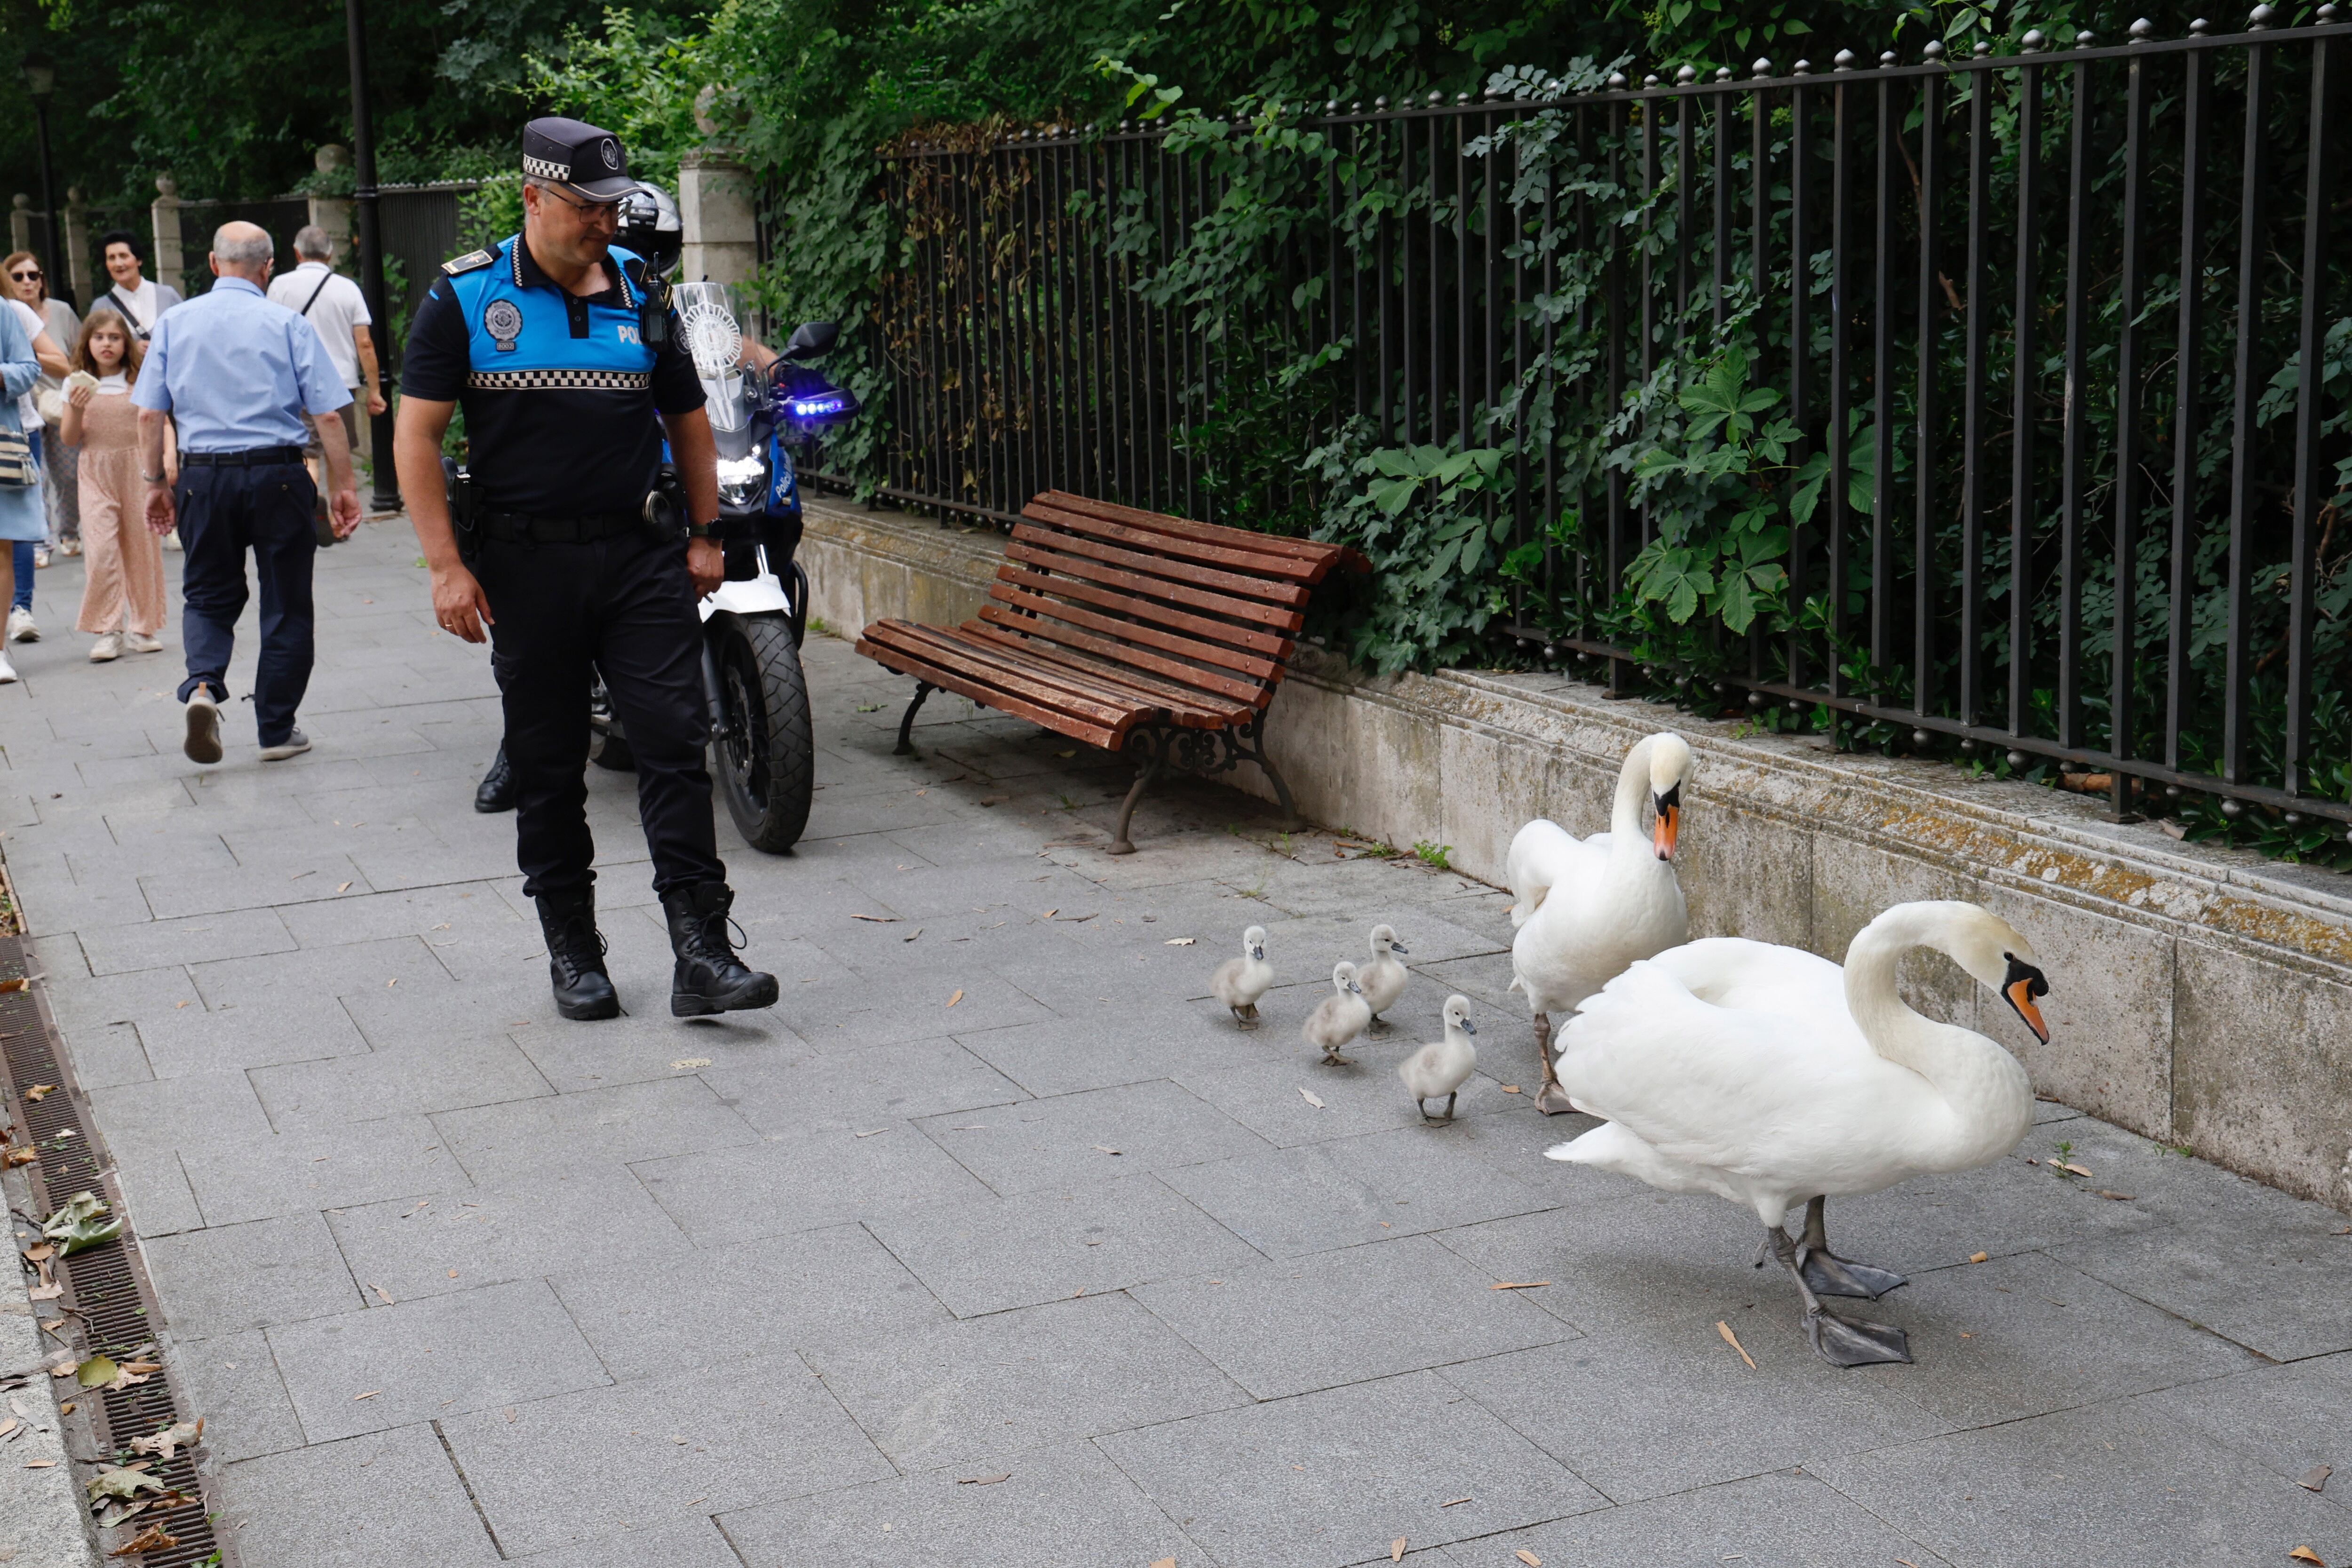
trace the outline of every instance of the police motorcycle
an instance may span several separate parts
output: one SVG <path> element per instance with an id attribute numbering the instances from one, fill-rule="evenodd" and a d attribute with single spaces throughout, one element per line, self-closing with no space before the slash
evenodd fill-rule
<path id="1" fill-rule="evenodd" d="M 794 558 L 803 525 L 798 479 L 788 443 L 853 416 L 858 402 L 808 366 L 833 350 L 838 336 L 833 322 L 803 323 L 772 357 L 746 342 L 740 300 L 730 285 L 697 280 L 669 286 L 677 327 L 701 382 L 716 448 L 725 581 L 698 605 L 704 629 L 702 665 L 711 724 L 711 770 L 740 833 L 754 847 L 774 854 L 791 848 L 805 826 L 813 795 L 814 751 L 810 710 L 799 652 L 806 629 L 809 579 Z M 677 215 L 666 194 L 644 184 L 625 205 L 618 243 L 646 257 L 665 275 L 678 256 Z M 625 732 L 600 684 L 592 697 L 592 759 L 607 768 L 631 766 Z M 665 461 L 661 480 L 647 501 L 647 522 L 683 533 L 687 503 L 674 469 Z"/>

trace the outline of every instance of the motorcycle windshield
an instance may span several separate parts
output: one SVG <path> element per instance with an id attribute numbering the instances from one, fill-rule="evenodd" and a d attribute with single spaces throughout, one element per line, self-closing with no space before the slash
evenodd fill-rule
<path id="1" fill-rule="evenodd" d="M 705 393 L 707 412 L 715 432 L 732 432 L 747 428 L 751 415 L 742 366 L 742 340 L 739 303 L 731 284 L 700 281 L 677 283 L 672 289 L 683 344 L 692 360 Z"/>

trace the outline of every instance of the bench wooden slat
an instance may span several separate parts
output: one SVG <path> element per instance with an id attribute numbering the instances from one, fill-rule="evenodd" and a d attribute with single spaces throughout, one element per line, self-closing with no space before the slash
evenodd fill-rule
<path id="1" fill-rule="evenodd" d="M 1172 568 L 1184 567 L 1181 580 L 1199 582 L 1236 593 L 1287 604 L 1304 604 L 1314 569 L 1288 558 L 1252 554 L 1221 546 L 1200 545 L 1167 535 L 1033 506 L 1023 513 L 1027 521 L 1015 525 L 1014 537 L 1021 538 L 1026 527 L 1030 542 L 1045 542 L 1106 559 L 1103 547 L 1125 547 L 1117 558 L 1119 563 L 1156 575 L 1176 575 Z M 1085 541 L 1101 541 L 1095 549 L 1080 548 Z"/>
<path id="2" fill-rule="evenodd" d="M 1024 571 L 1010 565 L 1000 571 L 998 582 L 1024 587 L 1032 591 L 1127 615 L 1261 655 L 1277 662 L 1287 658 L 1295 647 L 1289 638 L 1166 607 L 1139 594 L 1124 593 L 1070 581 L 1044 571 Z"/>
<path id="3" fill-rule="evenodd" d="M 1153 716 L 1154 709 L 1132 702 L 1105 701 L 1055 679 L 1051 672 L 1017 663 L 1001 650 L 974 646 L 950 631 L 900 622 L 886 624 L 882 638 L 867 638 L 946 670 L 993 685 L 1003 690 L 1113 731 L 1121 731 L 1139 718 Z"/>
<path id="4" fill-rule="evenodd" d="M 1250 678 L 1255 684 L 1264 685 L 1278 679 L 1281 667 L 1277 661 L 1145 626 L 1129 618 L 1101 615 L 1068 603 L 1031 593 L 1000 579 L 991 589 L 990 597 L 999 603 L 1091 631 L 1118 638 L 1130 650 L 1139 645 Z M 1202 685 L 1213 672 L 1207 669 L 1192 669 L 1176 677 L 1189 685 Z M 1108 655 L 1118 662 L 1129 662 L 1128 654 Z"/>
<path id="5" fill-rule="evenodd" d="M 1062 649 L 1035 637 L 977 621 L 965 623 L 960 630 L 967 636 L 997 643 L 1027 658 L 1045 662 L 1096 681 L 1107 696 L 1123 694 L 1138 703 L 1157 703 L 1168 710 L 1172 720 L 1187 727 L 1215 728 L 1245 721 L 1257 710 L 1251 704 L 1161 682 L 1129 667 L 1113 666 Z"/>
<path id="6" fill-rule="evenodd" d="M 1369 570 L 1369 563 L 1353 548 L 1327 542 L 1290 539 L 1153 512 L 1058 491 L 1047 491 L 1034 500 L 1032 505 L 1042 503 L 1057 510 L 1081 513 L 1152 531 L 1255 552 L 1289 556 L 1318 567 L 1314 582 L 1318 581 L 1334 566 L 1360 572 Z"/>
<path id="7" fill-rule="evenodd" d="M 1060 574 L 1240 619 L 1250 620 L 1284 633 L 1295 632 L 1304 626 L 1305 616 L 1299 611 L 1229 595 L 1214 593 L 1183 583 L 1122 570 L 1058 550 L 1032 543 L 1018 535 L 1005 546 L 1005 557 Z"/>
<path id="8" fill-rule="evenodd" d="M 1272 688 L 1267 684 L 1225 676 L 1095 635 L 1056 620 L 1021 613 L 994 601 L 980 608 L 981 620 L 1100 658 L 1113 663 L 1131 665 L 1174 679 L 1178 683 L 1213 691 L 1261 709 L 1270 700 Z"/>
<path id="9" fill-rule="evenodd" d="M 857 651 L 888 668 L 932 686 L 969 698 L 975 702 L 1019 717 L 1045 728 L 1107 750 L 1118 751 L 1125 744 L 1126 727 L 1111 730 L 1034 704 L 955 673 L 940 668 L 890 648 L 878 647 L 860 638 Z"/>

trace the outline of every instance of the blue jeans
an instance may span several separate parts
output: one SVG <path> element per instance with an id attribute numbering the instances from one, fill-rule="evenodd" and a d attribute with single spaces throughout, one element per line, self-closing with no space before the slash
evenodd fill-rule
<path id="1" fill-rule="evenodd" d="M 226 680 L 236 624 L 249 597 L 244 560 L 250 550 L 259 583 L 261 646 L 253 696 L 260 744 L 267 747 L 288 740 L 314 662 L 312 576 L 317 542 L 312 518 L 316 490 L 305 468 L 298 462 L 256 467 L 186 466 L 181 471 L 176 500 L 183 550 L 184 640 L 188 675 L 177 692 L 183 702 L 200 683 L 224 702 L 231 695 Z"/>
<path id="2" fill-rule="evenodd" d="M 19 541 L 13 543 L 13 557 L 15 578 L 13 607 L 30 611 L 32 606 L 37 542 Z"/>

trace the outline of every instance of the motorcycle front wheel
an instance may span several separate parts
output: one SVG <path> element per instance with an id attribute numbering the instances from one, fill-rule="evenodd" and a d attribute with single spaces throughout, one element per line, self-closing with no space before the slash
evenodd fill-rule
<path id="1" fill-rule="evenodd" d="M 804 678 L 790 625 L 779 616 L 714 615 L 706 627 L 718 679 L 721 722 L 712 742 L 712 769 L 738 829 L 753 847 L 772 854 L 788 850 L 803 832 L 810 811 L 814 782 L 814 735 Z"/>

